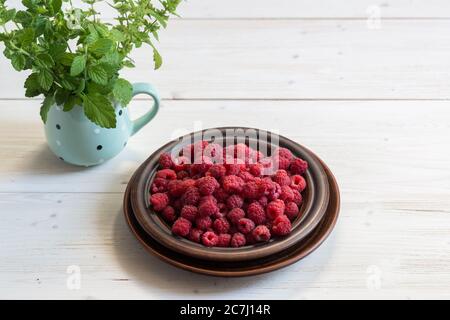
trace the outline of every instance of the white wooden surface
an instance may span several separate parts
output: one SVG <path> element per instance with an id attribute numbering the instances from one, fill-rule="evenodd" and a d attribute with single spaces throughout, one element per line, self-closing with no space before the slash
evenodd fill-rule
<path id="1" fill-rule="evenodd" d="M 56 298 L 79 299 L 119 298 L 256 298 L 312 299 L 320 298 L 450 298 L 450 65 L 448 60 L 450 43 L 450 3 L 442 1 L 341 1 L 323 0 L 245 1 L 191 0 L 183 5 L 182 13 L 187 19 L 174 21 L 160 40 L 166 62 L 162 70 L 153 73 L 146 50 L 136 53 L 138 69 L 125 73 L 130 80 L 154 82 L 165 98 L 163 108 L 157 118 L 132 140 L 121 155 L 99 167 L 84 169 L 68 166 L 56 159 L 47 149 L 38 113 L 40 100 L 24 100 L 21 82 L 24 76 L 15 73 L 4 59 L 0 60 L 0 219 L 0 298 Z M 331 166 L 342 188 L 342 214 L 335 231 L 322 247 L 303 261 L 282 270 L 265 275 L 240 279 L 220 279 L 193 274 L 170 267 L 144 252 L 128 230 L 122 217 L 121 202 L 126 183 L 138 164 L 180 129 L 192 131 L 199 120 L 205 126 L 244 125 L 276 130 L 316 151 Z M 381 29 L 367 29 L 367 7 L 376 4 L 381 9 Z M 67 289 L 67 266 L 81 267 L 81 289 Z M 136 100 L 130 106 L 135 115 L 143 112 L 148 101 Z"/>

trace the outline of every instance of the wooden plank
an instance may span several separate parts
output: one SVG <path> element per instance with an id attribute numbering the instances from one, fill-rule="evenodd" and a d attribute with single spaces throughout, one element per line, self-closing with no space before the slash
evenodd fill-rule
<path id="1" fill-rule="evenodd" d="M 152 71 L 151 51 L 146 48 L 138 49 L 134 55 L 138 68 L 126 70 L 123 75 L 132 81 L 151 81 L 165 99 L 446 99 L 450 98 L 450 61 L 447 54 L 450 50 L 450 21 L 383 21 L 380 30 L 367 29 L 365 21 L 294 21 L 290 20 L 252 21 L 233 20 L 185 21 L 174 21 L 161 40 L 161 51 L 165 58 L 165 64 L 159 72 Z M 3 58 L 0 61 L 2 98 L 22 98 L 24 75 L 12 71 L 8 61 Z"/>
<path id="2" fill-rule="evenodd" d="M 100 166 L 88 169 L 69 166 L 54 157 L 47 148 L 38 111 L 38 101 L 0 101 L 3 122 L 0 128 L 0 192 L 123 192 L 129 178 L 140 163 L 155 150 L 175 136 L 199 129 L 198 120 L 206 128 L 221 126 L 247 126 L 275 130 L 309 147 L 320 155 L 331 167 L 336 174 L 346 195 L 358 196 L 362 200 L 396 201 L 400 199 L 425 207 L 430 205 L 426 198 L 437 197 L 444 202 L 450 190 L 450 152 L 448 147 L 450 143 L 450 115 L 447 102 L 354 102 L 308 101 L 303 102 L 285 101 L 165 101 L 160 113 L 150 125 L 130 140 L 126 150 L 116 158 Z M 130 108 L 135 115 L 144 111 L 148 101 L 133 101 Z"/>
<path id="3" fill-rule="evenodd" d="M 426 189 L 421 195 L 404 203 L 400 199 L 394 202 L 383 200 L 371 201 L 357 193 L 347 192 L 345 186 L 341 218 L 331 237 L 313 254 L 299 263 L 271 274 L 241 279 L 228 279 L 200 276 L 176 269 L 161 262 L 144 251 L 128 230 L 121 212 L 121 194 L 78 194 L 52 193 L 0 194 L 1 217 L 0 238 L 2 245 L 0 252 L 0 295 L 3 299 L 18 298 L 98 299 L 113 298 L 177 299 L 184 298 L 230 299 L 238 297 L 253 299 L 271 298 L 284 299 L 341 298 L 450 298 L 450 249 L 448 251 L 450 227 L 449 213 L 430 210 L 433 205 L 448 208 L 450 204 L 448 197 L 431 199 Z M 68 266 L 78 266 L 81 272 L 80 290 L 70 290 L 66 287 Z M 380 195 L 385 195 L 388 191 L 379 190 Z M 432 205 L 425 207 L 424 201 Z M 419 207 L 428 209 L 420 212 Z"/>

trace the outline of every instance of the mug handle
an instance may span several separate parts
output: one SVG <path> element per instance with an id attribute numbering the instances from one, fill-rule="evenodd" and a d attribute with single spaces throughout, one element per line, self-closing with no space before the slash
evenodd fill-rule
<path id="1" fill-rule="evenodd" d="M 145 114 L 132 122 L 131 137 L 135 134 L 153 119 L 159 111 L 160 101 L 159 95 L 153 87 L 153 86 L 148 83 L 134 83 L 133 86 L 133 92 L 132 96 L 134 97 L 139 94 L 146 94 L 152 97 L 154 101 L 152 108 Z"/>

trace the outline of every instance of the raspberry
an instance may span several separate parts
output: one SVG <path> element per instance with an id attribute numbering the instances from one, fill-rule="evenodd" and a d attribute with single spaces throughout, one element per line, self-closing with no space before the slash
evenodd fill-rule
<path id="1" fill-rule="evenodd" d="M 292 174 L 297 174 L 301 175 L 305 173 L 308 168 L 308 163 L 305 161 L 299 158 L 294 158 L 291 162 L 290 166 L 289 168 Z"/>
<path id="2" fill-rule="evenodd" d="M 196 206 L 198 203 L 200 199 L 200 194 L 197 188 L 195 187 L 189 187 L 185 192 L 181 198 L 184 205 L 192 205 Z"/>
<path id="3" fill-rule="evenodd" d="M 239 160 L 232 158 L 227 158 L 225 159 L 225 163 L 224 165 L 227 171 L 227 175 L 238 175 L 241 170 L 244 171 L 245 169 L 245 164 L 241 163 L 240 162 Z"/>
<path id="4" fill-rule="evenodd" d="M 237 225 L 239 231 L 244 234 L 246 234 L 252 231 L 255 227 L 255 223 L 251 220 L 247 218 L 240 218 Z"/>
<path id="5" fill-rule="evenodd" d="M 230 246 L 233 247 L 240 247 L 245 246 L 246 242 L 246 238 L 243 234 L 238 232 L 233 234 L 230 242 Z"/>
<path id="6" fill-rule="evenodd" d="M 286 203 L 285 214 L 290 220 L 294 220 L 298 215 L 299 213 L 299 209 L 296 203 L 292 202 Z"/>
<path id="7" fill-rule="evenodd" d="M 217 179 L 219 179 L 226 175 L 226 167 L 220 164 L 213 164 L 208 170 L 207 174 Z"/>
<path id="8" fill-rule="evenodd" d="M 176 235 L 184 237 L 186 237 L 190 232 L 192 225 L 190 221 L 186 219 L 181 217 L 182 218 L 178 218 L 174 223 L 172 227 L 172 232 Z"/>
<path id="9" fill-rule="evenodd" d="M 285 205 L 283 201 L 278 199 L 271 202 L 267 205 L 266 212 L 268 218 L 272 220 L 281 215 L 283 215 L 285 209 Z"/>
<path id="10" fill-rule="evenodd" d="M 263 207 L 266 207 L 268 203 L 268 200 L 266 196 L 263 196 L 257 200 Z"/>
<path id="11" fill-rule="evenodd" d="M 198 210 L 199 215 L 203 217 L 213 215 L 220 211 L 217 205 L 214 201 L 208 200 L 210 201 L 204 201 L 199 205 Z"/>
<path id="12" fill-rule="evenodd" d="M 210 247 L 216 246 L 218 243 L 219 239 L 218 235 L 211 231 L 206 231 L 202 236 L 202 242 L 205 246 Z"/>
<path id="13" fill-rule="evenodd" d="M 197 217 L 197 219 L 195 221 L 195 225 L 196 225 L 198 229 L 205 230 L 210 229 L 212 225 L 212 221 L 210 217 L 208 216 L 204 217 Z"/>
<path id="14" fill-rule="evenodd" d="M 238 176 L 245 182 L 253 181 L 255 178 L 250 172 L 244 171 L 240 171 L 242 172 L 239 172 Z"/>
<path id="15" fill-rule="evenodd" d="M 214 193 L 215 189 L 219 187 L 219 183 L 217 181 L 214 177 L 213 177 L 208 176 L 201 178 L 196 181 L 196 186 L 199 190 L 200 194 L 205 195 L 210 195 Z"/>
<path id="16" fill-rule="evenodd" d="M 291 231 L 291 223 L 288 217 L 284 215 L 279 215 L 273 222 L 272 229 L 272 233 L 275 235 L 279 236 L 283 236 L 289 234 Z"/>
<path id="17" fill-rule="evenodd" d="M 295 190 L 292 190 L 294 195 L 294 197 L 293 202 L 297 204 L 298 206 L 302 203 L 303 199 L 302 196 L 299 191 Z"/>
<path id="18" fill-rule="evenodd" d="M 254 239 L 258 242 L 266 242 L 270 240 L 271 236 L 270 231 L 267 226 L 263 225 L 259 225 L 253 230 L 251 234 L 252 234 L 253 238 Z"/>
<path id="19" fill-rule="evenodd" d="M 218 218 L 220 219 L 216 219 L 213 223 L 213 227 L 215 231 L 219 234 L 226 233 L 229 231 L 230 225 L 230 224 L 227 219 L 223 218 Z"/>
<path id="20" fill-rule="evenodd" d="M 237 225 L 240 219 L 245 217 L 245 213 L 242 209 L 238 208 L 235 208 L 228 212 L 227 217 L 232 223 Z"/>
<path id="21" fill-rule="evenodd" d="M 171 204 L 172 204 L 172 205 L 176 211 L 180 211 L 182 209 L 183 205 L 182 201 L 180 200 L 182 199 L 177 199 L 173 200 Z"/>
<path id="22" fill-rule="evenodd" d="M 249 173 L 256 177 L 258 177 L 262 175 L 263 171 L 264 168 L 262 164 L 258 163 L 254 164 L 249 165 Z"/>
<path id="23" fill-rule="evenodd" d="M 241 196 L 237 195 L 231 195 L 226 201 L 227 206 L 230 210 L 236 208 L 241 208 L 244 202 L 243 198 Z"/>
<path id="24" fill-rule="evenodd" d="M 191 187 L 195 187 L 196 180 L 188 178 L 184 180 L 184 183 L 186 187 L 186 190 Z"/>
<path id="25" fill-rule="evenodd" d="M 151 193 L 162 193 L 167 191 L 168 180 L 161 178 L 155 178 L 151 187 Z"/>
<path id="26" fill-rule="evenodd" d="M 293 175 L 291 178 L 291 188 L 298 190 L 300 192 L 301 192 L 305 189 L 307 184 L 305 179 L 302 176 L 298 175 Z"/>
<path id="27" fill-rule="evenodd" d="M 179 180 L 170 180 L 167 186 L 168 191 L 170 195 L 171 196 L 175 198 L 181 197 L 185 192 L 186 190 L 186 185 L 183 181 Z"/>
<path id="28" fill-rule="evenodd" d="M 203 196 L 200 198 L 199 205 L 203 204 L 202 203 L 210 201 L 214 203 L 214 204 L 218 204 L 218 203 L 217 199 L 214 196 L 210 195 L 206 195 L 208 196 Z"/>
<path id="29" fill-rule="evenodd" d="M 160 156 L 159 160 L 159 164 L 161 168 L 166 169 L 170 169 L 173 165 L 173 163 L 171 155 L 168 153 L 162 153 Z"/>
<path id="30" fill-rule="evenodd" d="M 231 238 L 232 236 L 230 234 L 226 233 L 218 235 L 218 239 L 217 246 L 220 247 L 229 247 L 230 245 Z"/>
<path id="31" fill-rule="evenodd" d="M 248 206 L 247 211 L 247 217 L 255 223 L 256 225 L 263 224 L 266 222 L 266 214 L 264 209 L 262 205 L 258 202 L 253 202 Z"/>
<path id="32" fill-rule="evenodd" d="M 162 215 L 164 219 L 168 222 L 174 222 L 177 218 L 175 210 L 172 206 L 168 206 L 162 211 Z"/>
<path id="33" fill-rule="evenodd" d="M 200 243 L 203 232 L 202 230 L 196 228 L 192 228 L 190 231 L 188 238 L 190 240 L 197 243 Z"/>
<path id="34" fill-rule="evenodd" d="M 216 189 L 213 195 L 217 200 L 222 202 L 226 201 L 229 196 L 225 191 L 223 188 L 220 187 Z"/>
<path id="35" fill-rule="evenodd" d="M 156 193 L 150 196 L 150 203 L 151 203 L 154 210 L 157 211 L 161 211 L 165 208 L 166 208 L 169 203 L 169 199 L 166 193 Z"/>
<path id="36" fill-rule="evenodd" d="M 290 164 L 291 161 L 289 159 L 282 157 L 275 156 L 274 161 L 275 164 L 278 169 L 287 170 L 289 168 Z"/>
<path id="37" fill-rule="evenodd" d="M 278 156 L 279 157 L 285 158 L 289 160 L 292 160 L 293 156 L 292 152 L 288 149 L 286 148 L 280 147 L 275 150 L 274 155 Z"/>
<path id="38" fill-rule="evenodd" d="M 183 170 L 182 171 L 178 171 L 177 174 L 177 179 L 179 180 L 183 180 L 189 177 L 189 173 L 187 171 Z"/>
<path id="39" fill-rule="evenodd" d="M 217 220 L 217 218 L 221 218 L 226 216 L 228 212 L 228 208 L 227 207 L 224 203 L 218 203 L 219 210 L 218 214 L 217 214 L 214 216 Z"/>
<path id="40" fill-rule="evenodd" d="M 181 211 L 180 216 L 190 221 L 195 221 L 196 217 L 197 217 L 198 211 L 197 207 L 191 205 L 187 205 L 183 207 Z"/>
<path id="41" fill-rule="evenodd" d="M 219 146 L 221 145 L 215 143 L 211 143 L 204 148 L 203 155 L 204 155 L 210 158 L 215 162 L 222 162 L 223 157 L 223 153 L 222 146 Z"/>
<path id="42" fill-rule="evenodd" d="M 250 199 L 256 199 L 262 196 L 261 188 L 261 184 L 257 181 L 252 181 L 245 183 L 243 188 L 242 189 L 242 194 L 245 198 Z"/>
<path id="43" fill-rule="evenodd" d="M 251 157 L 251 149 L 246 145 L 242 143 L 240 143 L 234 146 L 234 156 L 235 158 L 243 160 L 246 164 L 247 163 L 250 161 Z"/>
<path id="44" fill-rule="evenodd" d="M 200 174 L 200 175 L 206 173 L 212 165 L 213 164 L 210 158 L 205 156 L 200 156 L 195 158 L 193 163 L 190 167 L 191 172 L 191 176 L 194 176 Z"/>
<path id="45" fill-rule="evenodd" d="M 281 192 L 279 198 L 280 199 L 284 201 L 286 204 L 286 202 L 290 202 L 294 200 L 294 194 L 292 190 L 289 186 L 282 186 L 281 188 Z"/>
<path id="46" fill-rule="evenodd" d="M 264 185 L 265 192 L 264 193 L 268 198 L 270 200 L 277 200 L 281 192 L 281 188 L 279 184 L 275 182 L 274 182 L 269 178 L 265 178 L 261 184 L 262 185 Z"/>
<path id="47" fill-rule="evenodd" d="M 280 185 L 280 186 L 289 185 L 291 184 L 291 180 L 289 176 L 285 170 L 277 170 L 277 172 L 272 176 L 272 180 Z"/>
<path id="48" fill-rule="evenodd" d="M 264 175 L 272 175 L 274 171 L 274 166 L 273 159 L 269 157 L 267 157 L 260 160 L 260 164 L 261 164 L 263 169 L 261 174 Z"/>
<path id="49" fill-rule="evenodd" d="M 156 178 L 159 178 L 171 180 L 175 180 L 177 177 L 176 173 L 174 170 L 168 169 L 163 169 L 156 172 Z"/>
<path id="50" fill-rule="evenodd" d="M 240 177 L 233 175 L 229 175 L 224 177 L 223 176 L 222 184 L 225 191 L 229 193 L 240 193 L 242 190 L 244 183 L 244 182 Z"/>
<path id="51" fill-rule="evenodd" d="M 191 161 L 190 160 L 190 159 L 184 156 L 180 156 L 180 157 L 174 159 L 173 162 L 174 171 L 178 172 L 187 170 Z"/>

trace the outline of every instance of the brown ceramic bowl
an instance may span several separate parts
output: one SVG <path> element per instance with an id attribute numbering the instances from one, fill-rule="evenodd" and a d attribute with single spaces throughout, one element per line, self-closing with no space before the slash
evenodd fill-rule
<path id="1" fill-rule="evenodd" d="M 157 213 L 153 211 L 149 203 L 149 190 L 155 174 L 158 169 L 158 161 L 161 153 L 168 152 L 175 148 L 181 148 L 185 145 L 203 138 L 203 131 L 189 134 L 167 144 L 152 154 L 149 158 L 140 168 L 134 182 L 131 186 L 131 204 L 137 220 L 142 227 L 151 237 L 170 250 L 198 259 L 225 262 L 253 260 L 270 256 L 283 251 L 305 238 L 319 223 L 325 214 L 329 200 L 329 184 L 327 175 L 319 159 L 314 154 L 304 147 L 286 138 L 263 130 L 247 128 L 217 128 L 223 135 L 227 134 L 226 139 L 215 138 L 214 142 L 220 144 L 226 140 L 235 141 L 242 138 L 245 130 L 253 130 L 257 133 L 256 137 L 246 138 L 244 143 L 251 144 L 258 142 L 261 148 L 265 143 L 260 137 L 271 137 L 267 143 L 272 146 L 274 140 L 279 140 L 279 146 L 289 148 L 294 154 L 306 160 L 309 164 L 309 168 L 305 175 L 307 183 L 307 189 L 302 193 L 304 200 L 300 210 L 299 218 L 292 222 L 292 231 L 288 236 L 273 238 L 269 242 L 236 248 L 221 248 L 217 247 L 209 248 L 172 234 L 170 227 Z"/>
<path id="2" fill-rule="evenodd" d="M 270 272 L 285 267 L 302 259 L 314 251 L 322 244 L 332 231 L 337 221 L 340 207 L 340 198 L 338 186 L 334 177 L 327 167 L 324 165 L 330 185 L 330 200 L 325 215 L 317 227 L 304 239 L 290 248 L 272 256 L 251 261 L 214 263 L 213 261 L 205 261 L 185 256 L 170 250 L 163 246 L 148 235 L 138 222 L 132 209 L 130 198 L 130 190 L 134 178 L 131 179 L 129 184 L 125 193 L 123 206 L 126 221 L 132 232 L 147 251 L 162 260 L 176 267 L 193 272 L 203 274 L 214 276 L 229 277 L 238 277 L 256 275 Z"/>

